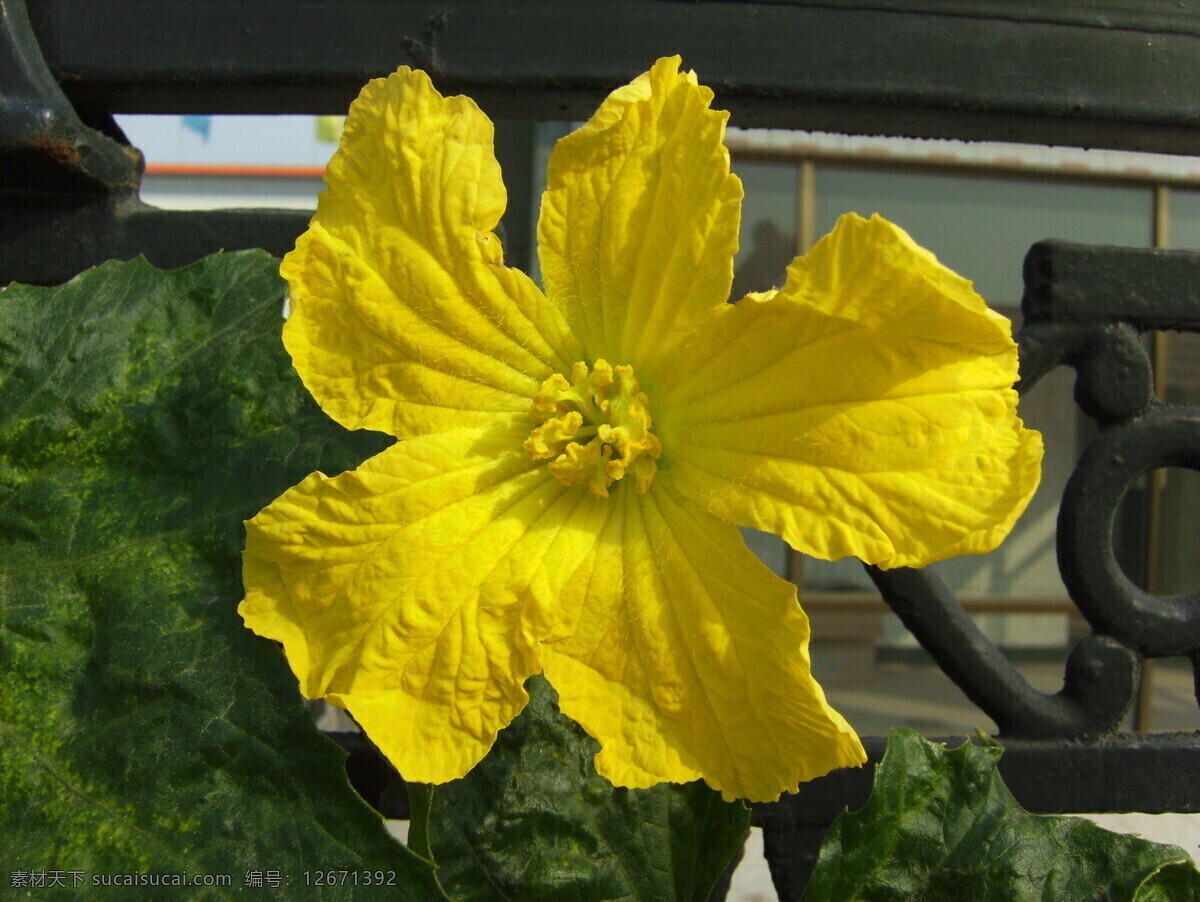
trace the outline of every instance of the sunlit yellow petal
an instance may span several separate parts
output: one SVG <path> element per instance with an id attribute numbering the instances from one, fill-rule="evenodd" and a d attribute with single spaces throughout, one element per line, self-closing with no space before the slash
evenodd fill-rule
<path id="1" fill-rule="evenodd" d="M 769 800 L 837 767 L 859 765 L 866 757 L 854 732 L 827 703 L 808 666 L 808 621 L 797 603 L 795 587 L 776 577 L 747 550 L 736 527 L 719 520 L 678 495 L 662 475 L 643 496 L 623 486 L 612 495 L 609 516 L 591 553 L 582 559 L 559 600 L 560 638 L 549 638 L 541 651 L 546 674 L 559 693 L 561 709 L 601 742 L 596 768 L 617 785 L 643 788 L 663 781 L 684 782 L 702 778 L 726 797 Z"/>
<path id="2" fill-rule="evenodd" d="M 830 559 L 851 555 L 891 568 L 994 548 L 1024 508 L 1038 481 L 1042 442 L 1016 417 L 1016 351 L 1007 326 L 963 281 L 885 220 L 844 217 L 833 234 L 790 267 L 785 288 L 728 305 L 742 191 L 722 142 L 727 117 L 675 56 L 611 94 L 588 124 L 559 143 L 552 155 L 538 230 L 546 294 L 504 262 L 494 230 L 507 203 L 487 119 L 470 99 L 440 96 L 424 74 L 405 69 L 369 84 L 353 107 L 313 223 L 282 264 L 293 302 L 284 340 L 307 387 L 338 422 L 407 438 L 348 474 L 311 476 L 249 521 L 241 614 L 254 631 L 281 642 L 305 694 L 346 707 L 408 780 L 437 783 L 465 775 L 526 703 L 523 680 L 544 668 L 566 712 L 601 742 L 597 769 L 621 786 L 704 779 L 727 797 L 766 800 L 865 755 L 851 728 L 826 702 L 808 667 L 808 625 L 791 585 L 773 576 L 746 548 L 734 523 L 773 530 L 801 551 Z"/>
<path id="3" fill-rule="evenodd" d="M 890 222 L 843 216 L 834 232 L 789 268 L 785 288 L 719 310 L 690 336 L 654 414 L 665 457 L 680 490 L 719 517 L 781 534 L 795 549 L 829 560 L 851 555 L 884 567 L 920 566 L 958 554 L 988 552 L 1003 539 L 1037 487 L 1042 449 L 1040 434 L 1023 428 L 1016 414 L 1017 355 L 1007 320 L 987 308 L 968 281 L 952 273 Z"/>
<path id="4" fill-rule="evenodd" d="M 306 697 L 329 699 L 354 713 L 371 737 L 408 779 L 439 782 L 462 775 L 487 752 L 495 736 L 526 704 L 522 681 L 538 667 L 515 597 L 486 589 L 488 573 L 562 485 L 538 471 L 521 451 L 515 433 L 497 429 L 456 431 L 398 443 L 351 472 L 329 479 L 315 473 L 249 521 L 244 576 L 247 594 L 239 612 L 257 633 L 281 641 Z"/>
<path id="5" fill-rule="evenodd" d="M 712 90 L 697 84 L 694 73 L 679 73 L 679 57 L 659 60 L 650 72 L 612 94 L 585 126 L 558 142 L 551 156 L 538 231 L 540 260 L 547 294 L 560 305 L 583 344 L 585 359 L 605 358 L 615 363 L 650 362 L 665 355 L 681 333 L 729 297 L 742 191 L 739 179 L 729 173 L 729 155 L 722 143 L 728 113 L 711 110 Z"/>
<path id="6" fill-rule="evenodd" d="M 519 449 L 527 422 L 484 430 L 465 429 L 400 442 L 351 472 L 330 479 L 315 473 L 249 521 L 244 577 L 247 595 L 239 610 L 254 632 L 281 641 L 306 697 L 327 699 L 349 710 L 407 780 L 442 782 L 464 775 L 488 751 L 496 735 L 526 704 L 523 680 L 540 669 L 536 641 L 554 629 L 553 607 L 583 550 L 592 547 L 605 515 L 605 502 L 580 487 L 566 487 Z"/>
<path id="7" fill-rule="evenodd" d="M 328 190 L 321 195 L 312 224 L 280 269 L 290 284 L 292 313 L 285 329 L 285 343 L 305 384 L 328 413 L 348 428 L 375 428 L 401 437 L 490 422 L 498 414 L 522 411 L 542 380 L 578 359 L 578 346 L 558 313 L 525 274 L 504 265 L 499 241 L 493 231 L 506 205 L 506 194 L 493 150 L 493 125 L 468 97 L 442 98 L 424 73 L 404 68 L 387 78 L 369 82 L 351 108 L 340 147 L 327 169 Z"/>

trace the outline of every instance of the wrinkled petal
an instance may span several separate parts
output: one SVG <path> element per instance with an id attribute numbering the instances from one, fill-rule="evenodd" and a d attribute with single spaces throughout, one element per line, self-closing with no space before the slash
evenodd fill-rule
<path id="1" fill-rule="evenodd" d="M 307 698 L 326 698 L 350 711 L 407 780 L 439 783 L 462 776 L 487 753 L 496 735 L 527 703 L 523 680 L 540 669 L 535 635 L 545 630 L 546 615 L 537 611 L 559 593 L 559 564 L 575 558 L 574 545 L 594 541 L 594 507 L 603 504 L 580 487 L 567 488 L 519 449 L 527 422 L 484 430 L 466 429 L 399 442 L 351 472 L 330 478 L 314 473 L 250 520 L 243 571 L 247 595 L 239 610 L 250 629 L 280 642 Z"/>
<path id="2" fill-rule="evenodd" d="M 468 97 L 441 97 L 424 73 L 403 68 L 389 77 L 369 82 L 351 108 L 340 148 L 329 165 L 315 218 L 280 268 L 291 287 L 291 312 L 283 338 L 304 383 L 328 413 L 349 429 L 370 428 L 402 437 L 491 422 L 498 415 L 523 410 L 542 379 L 578 360 L 578 347 L 559 315 L 525 274 L 505 266 L 495 229 L 507 200 L 494 152 L 492 123 Z"/>
<path id="3" fill-rule="evenodd" d="M 755 296 L 716 312 L 681 346 L 675 375 L 653 410 L 671 475 L 683 493 L 723 519 L 777 533 L 798 550 L 827 560 L 852 555 L 883 567 L 920 566 L 959 554 L 988 552 L 999 544 L 1027 504 L 1040 478 L 1041 435 L 1023 427 L 1016 414 L 1017 353 L 1008 322 L 987 307 L 968 282 L 947 269 L 898 228 L 878 217 L 868 221 L 852 214 L 842 218 L 833 233 L 789 267 L 786 285 L 777 293 Z"/>
<path id="4" fill-rule="evenodd" d="M 807 619 L 797 603 L 795 587 L 776 577 L 747 550 L 738 530 L 680 497 L 662 475 L 644 496 L 622 488 L 613 494 L 606 522 L 590 554 L 580 560 L 558 603 L 558 637 L 548 637 L 541 653 L 547 677 L 559 692 L 561 709 L 602 743 L 595 767 L 616 785 L 645 788 L 662 781 L 685 782 L 701 778 L 729 799 L 769 800 L 835 768 L 861 764 L 866 758 L 853 730 L 827 703 L 809 668 Z"/>
<path id="5" fill-rule="evenodd" d="M 697 84 L 694 72 L 679 73 L 679 57 L 660 59 L 650 71 L 609 96 L 586 125 L 558 142 L 551 155 L 538 230 L 540 262 L 547 294 L 560 305 L 583 345 L 586 358 L 651 367 L 654 360 L 663 358 L 679 335 L 729 297 L 742 194 L 740 181 L 729 172 L 729 155 L 722 142 L 728 113 L 711 110 L 712 90 Z"/>

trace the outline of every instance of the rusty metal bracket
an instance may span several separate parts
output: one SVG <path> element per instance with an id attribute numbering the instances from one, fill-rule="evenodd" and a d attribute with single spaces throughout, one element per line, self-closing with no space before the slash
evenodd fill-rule
<path id="1" fill-rule="evenodd" d="M 0 0 L 0 285 L 13 280 L 36 284 L 56 284 L 110 258 L 127 259 L 142 255 L 161 268 L 180 267 L 214 251 L 261 247 L 282 256 L 307 225 L 309 214 L 304 211 L 278 210 L 242 211 L 171 211 L 148 206 L 138 196 L 144 165 L 141 153 L 129 145 L 110 114 L 80 115 L 66 97 L 45 63 L 23 0 Z"/>

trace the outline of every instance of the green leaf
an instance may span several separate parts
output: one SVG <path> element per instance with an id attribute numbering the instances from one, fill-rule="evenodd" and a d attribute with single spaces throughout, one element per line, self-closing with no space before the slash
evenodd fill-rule
<path id="1" fill-rule="evenodd" d="M 410 827 L 408 835 L 409 848 L 416 854 L 427 860 L 436 864 L 430 844 L 429 832 L 429 820 L 432 809 L 435 790 L 433 784 L 407 783 L 410 817 Z"/>
<path id="2" fill-rule="evenodd" d="M 889 902 L 893 900 L 1008 902 L 1015 900 L 1110 900 L 1114 902 L 1180 901 L 1200 899 L 1200 877 L 1185 850 L 1107 831 L 1084 818 L 1033 816 L 1018 805 L 995 768 L 1003 747 L 987 738 L 983 747 L 967 742 L 955 750 L 927 741 L 911 730 L 893 730 L 868 803 L 858 812 L 841 814 L 828 832 L 804 900 L 808 902 Z"/>
<path id="3" fill-rule="evenodd" d="M 655 900 L 704 900 L 747 834 L 750 813 L 742 803 L 729 804 L 701 783 L 660 785 L 643 791 L 617 788 L 595 772 L 592 762 L 599 745 L 558 711 L 555 691 L 540 675 L 525 683 L 531 699 L 527 708 L 500 736 L 486 759 L 464 778 L 435 789 L 427 832 L 442 886 L 455 900 Z"/>
<path id="4" fill-rule="evenodd" d="M 0 674 L 0 831 L 8 871 L 76 871 L 84 888 L 28 889 L 31 898 L 123 898 L 224 899 L 245 894 L 247 872 L 257 871 L 267 885 L 249 890 L 257 898 L 439 898 L 431 868 L 397 842 L 347 783 L 343 753 L 317 732 L 278 647 L 249 633 L 238 616 L 243 520 L 315 468 L 337 473 L 383 447 L 381 436 L 347 433 L 320 413 L 294 374 L 280 341 L 282 288 L 275 260 L 260 252 L 218 255 L 176 272 L 159 272 L 144 261 L 105 264 L 56 289 L 11 286 L 0 295 Z M 101 875 L 184 874 L 229 875 L 230 887 L 94 888 Z M 315 870 L 353 871 L 335 888 L 315 886 Z M 364 887 L 363 871 L 394 873 L 396 887 Z M 264 879 L 278 871 L 280 887 Z"/>

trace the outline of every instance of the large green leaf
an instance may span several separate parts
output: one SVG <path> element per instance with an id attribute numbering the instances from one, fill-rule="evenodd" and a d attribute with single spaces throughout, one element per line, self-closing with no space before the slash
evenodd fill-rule
<path id="1" fill-rule="evenodd" d="M 348 434 L 318 411 L 295 376 L 280 341 L 282 285 L 275 260 L 259 251 L 215 256 L 176 272 L 160 272 L 143 261 L 106 264 L 57 289 L 11 286 L 0 295 L 0 773 L 0 841 L 8 871 L 78 871 L 82 887 L 29 889 L 32 898 L 230 898 L 245 892 L 247 872 L 260 872 L 255 898 L 382 898 L 424 900 L 439 897 L 430 867 L 394 840 L 346 781 L 343 753 L 316 731 L 278 648 L 246 631 L 238 615 L 243 520 L 312 470 L 341 471 L 383 446 L 379 436 Z M 90 883 L 103 875 L 228 874 L 231 887 L 97 890 Z M 364 887 L 363 871 L 394 873 L 396 887 Z M 334 888 L 315 886 L 315 872 L 333 870 Z"/>
<path id="2" fill-rule="evenodd" d="M 928 902 L 1012 902 L 1016 900 L 1109 900 L 1113 902 L 1179 902 L 1200 899 L 1200 877 L 1185 850 L 1105 830 L 1084 818 L 1033 816 L 1016 802 L 995 768 L 1003 748 L 992 740 L 979 747 L 969 742 L 954 750 L 926 740 L 910 730 L 894 730 L 876 774 L 872 795 L 862 811 L 841 814 L 829 829 L 804 900 L 808 902 L 887 902 L 905 900 Z"/>
<path id="3" fill-rule="evenodd" d="M 475 902 L 487 900 L 629 900 L 661 902 L 705 899 L 747 834 L 750 813 L 742 803 L 728 804 L 703 784 L 663 784 L 645 791 L 616 788 L 597 774 L 591 761 L 599 749 L 595 741 L 558 711 L 556 693 L 542 677 L 533 677 L 525 685 L 532 699 L 523 713 L 501 734 L 489 755 L 466 778 L 435 788 L 432 804 L 414 805 L 413 831 L 426 832 L 441 884 L 454 899 Z M 428 824 L 418 815 L 427 810 Z"/>

